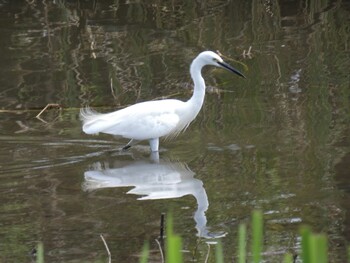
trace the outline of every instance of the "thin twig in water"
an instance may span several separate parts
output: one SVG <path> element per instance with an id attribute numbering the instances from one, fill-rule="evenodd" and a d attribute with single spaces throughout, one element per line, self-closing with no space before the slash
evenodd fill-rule
<path id="1" fill-rule="evenodd" d="M 158 244 L 161 256 L 161 262 L 164 263 L 164 257 L 161 244 L 160 243 L 157 238 L 156 240 L 155 238 L 155 240 L 157 243 Z"/>
<path id="2" fill-rule="evenodd" d="M 108 262 L 111 263 L 111 254 L 107 244 L 102 234 L 100 234 L 100 236 L 105 246 L 108 256 L 109 259 Z"/>
<path id="3" fill-rule="evenodd" d="M 32 129 L 28 126 L 22 123 L 24 122 L 20 121 L 17 121 L 15 122 L 19 125 L 21 129 L 17 131 L 15 131 L 16 135 L 18 133 L 28 132 L 26 131 L 30 130 Z"/>
<path id="4" fill-rule="evenodd" d="M 208 250 L 205 261 L 203 262 L 206 263 L 207 263 L 209 259 L 210 251 L 210 246 L 207 242 Z"/>
<path id="5" fill-rule="evenodd" d="M 36 116 L 36 118 L 45 123 L 48 123 L 45 120 L 40 117 L 44 111 L 45 112 L 48 108 L 59 108 L 57 109 L 62 110 L 62 107 L 58 104 L 50 103 L 46 105 Z"/>
<path id="6" fill-rule="evenodd" d="M 41 114 L 45 111 L 50 107 L 54 107 L 62 109 L 60 108 L 62 107 L 58 104 L 57 104 L 50 103 L 46 105 L 36 116 L 36 118 L 39 118 Z"/>
<path id="7" fill-rule="evenodd" d="M 242 55 L 244 59 L 247 58 L 252 59 L 252 55 L 253 55 L 251 51 L 252 47 L 251 45 L 247 51 L 245 50 L 243 50 L 243 54 Z"/>
<path id="8" fill-rule="evenodd" d="M 35 109 L 18 109 L 10 110 L 12 109 L 8 110 L 6 109 L 2 109 L 1 108 L 0 113 L 13 113 L 15 114 L 28 112 L 33 111 L 38 111 Z"/>
<path id="9" fill-rule="evenodd" d="M 117 96 L 115 94 L 113 84 L 113 80 L 111 77 L 110 81 L 110 85 L 112 96 L 115 98 L 113 99 L 117 99 Z"/>

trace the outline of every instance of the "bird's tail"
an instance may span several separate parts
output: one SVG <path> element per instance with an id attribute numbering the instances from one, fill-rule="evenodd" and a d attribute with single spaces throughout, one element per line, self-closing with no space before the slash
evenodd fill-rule
<path id="1" fill-rule="evenodd" d="M 80 119 L 83 123 L 83 127 L 82 128 L 85 133 L 90 134 L 98 134 L 99 132 L 96 126 L 97 122 L 101 116 L 101 115 L 105 115 L 104 114 L 96 112 L 89 107 L 85 107 L 85 108 L 80 109 Z"/>

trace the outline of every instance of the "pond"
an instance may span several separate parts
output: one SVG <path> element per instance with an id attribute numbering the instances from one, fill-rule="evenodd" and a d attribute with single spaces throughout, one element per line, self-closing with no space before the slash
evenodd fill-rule
<path id="1" fill-rule="evenodd" d="M 112 255 L 112 262 L 138 262 L 144 241 L 150 241 L 151 262 L 162 262 L 158 244 L 162 214 L 172 213 L 175 232 L 182 237 L 185 262 L 214 262 L 215 241 L 221 240 L 226 263 L 236 260 L 238 224 L 250 222 L 252 210 L 259 209 L 264 213 L 264 262 L 280 262 L 286 252 L 300 254 L 300 226 L 309 225 L 315 233 L 327 233 L 330 262 L 346 262 L 346 250 L 350 240 L 350 80 L 349 76 L 350 60 L 350 3 L 345 1 L 226 1 L 222 0 L 210 1 L 32 1 L 0 1 L 0 200 L 0 262 L 32 262 L 32 250 L 40 241 L 44 244 L 46 262 L 106 262 L 106 250 L 100 236 L 104 236 Z M 95 136 L 82 133 L 79 108 L 90 106 L 100 112 L 108 112 L 142 101 L 166 98 L 186 100 L 191 96 L 193 87 L 189 72 L 190 62 L 203 50 L 220 51 L 226 61 L 244 73 L 248 78 L 244 79 L 223 70 L 207 66 L 202 72 L 207 84 L 207 93 L 202 110 L 186 131 L 173 140 L 162 140 L 158 163 L 150 153 L 148 143 L 143 142 L 126 151 L 119 151 L 128 141 L 105 134 Z M 47 104 L 53 105 L 36 117 Z"/>

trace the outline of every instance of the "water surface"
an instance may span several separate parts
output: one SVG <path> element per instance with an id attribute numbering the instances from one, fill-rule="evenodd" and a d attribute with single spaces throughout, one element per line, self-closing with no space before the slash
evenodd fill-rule
<path id="1" fill-rule="evenodd" d="M 349 199 L 350 195 L 349 78 L 349 3 L 340 1 L 279 1 L 203 1 L 199 3 L 143 1 L 68 1 L 0 1 L 0 108 L 0 256 L 2 262 L 31 262 L 31 249 L 41 240 L 44 244 L 46 261 L 51 262 L 94 262 L 106 260 L 106 252 L 100 237 L 101 232 L 108 243 L 114 262 L 138 262 L 141 249 L 146 240 L 150 241 L 152 262 L 162 262 L 156 240 L 159 235 L 161 214 L 173 211 L 175 231 L 182 236 L 185 261 L 205 262 L 210 245 L 209 263 L 214 261 L 212 241 L 222 240 L 227 263 L 236 258 L 237 228 L 239 223 L 249 223 L 252 209 L 262 209 L 265 221 L 264 260 L 278 263 L 286 252 L 299 253 L 300 245 L 299 227 L 303 224 L 309 224 L 314 231 L 327 233 L 329 242 L 329 257 L 331 262 L 344 262 L 350 235 Z M 244 80 L 222 70 L 209 68 L 203 71 L 208 87 L 205 105 L 194 123 L 174 141 L 162 141 L 158 164 L 150 154 L 147 143 L 143 143 L 127 152 L 117 151 L 127 142 L 107 135 L 91 136 L 82 134 L 78 108 L 88 105 L 105 112 L 141 101 L 164 97 L 184 99 L 190 98 L 192 85 L 188 70 L 190 62 L 200 52 L 207 49 L 219 50 L 228 62 L 243 71 L 248 79 Z M 43 113 L 39 119 L 34 117 L 49 103 L 61 104 L 61 110 L 51 108 Z"/>

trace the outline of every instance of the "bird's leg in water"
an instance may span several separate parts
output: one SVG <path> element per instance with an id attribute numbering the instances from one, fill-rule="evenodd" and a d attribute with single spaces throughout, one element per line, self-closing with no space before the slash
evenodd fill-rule
<path id="1" fill-rule="evenodd" d="M 154 163 L 159 163 L 159 152 L 157 151 L 152 151 L 150 155 L 150 160 Z"/>
<path id="2" fill-rule="evenodd" d="M 122 149 L 122 150 L 126 150 L 130 148 L 138 142 L 138 140 L 131 139 Z"/>
<path id="3" fill-rule="evenodd" d="M 159 138 L 153 138 L 155 139 L 150 139 L 149 141 L 150 147 L 152 152 L 158 152 L 159 144 Z"/>

